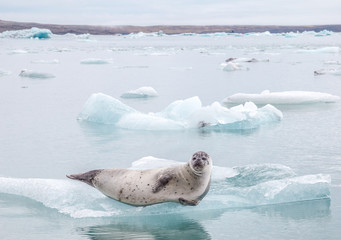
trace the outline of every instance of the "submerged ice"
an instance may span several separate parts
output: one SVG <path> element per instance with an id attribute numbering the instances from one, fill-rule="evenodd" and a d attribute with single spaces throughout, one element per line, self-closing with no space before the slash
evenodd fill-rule
<path id="1" fill-rule="evenodd" d="M 266 90 L 259 94 L 255 94 L 239 93 L 229 96 L 222 101 L 226 104 L 238 104 L 250 101 L 254 102 L 256 104 L 298 104 L 319 103 L 327 103 L 339 101 L 340 97 L 331 94 L 318 92 L 302 91 L 291 91 L 275 92 L 271 92 Z"/>
<path id="2" fill-rule="evenodd" d="M 144 207 L 137 207 L 126 205 L 111 199 L 105 196 L 95 189 L 88 186 L 82 183 L 69 180 L 53 179 L 36 179 L 32 178 L 26 179 L 0 177 L 0 194 L 9 194 L 18 195 L 18 197 L 25 197 L 41 203 L 48 208 L 54 209 L 61 213 L 75 218 L 121 216 L 130 216 L 161 215 L 171 213 L 178 214 L 182 214 L 194 211 L 202 211 L 214 209 L 219 210 L 231 208 L 240 208 L 272 204 L 276 204 L 330 198 L 329 186 L 330 184 L 330 176 L 319 174 L 313 175 L 297 176 L 291 168 L 277 164 L 264 164 L 258 165 L 238 166 L 233 168 L 213 166 L 211 187 L 209 192 L 199 205 L 195 207 L 187 207 L 173 203 L 165 203 Z M 184 163 L 165 159 L 160 159 L 152 157 L 145 157 L 133 163 L 131 168 L 138 169 L 146 169 L 180 164 Z"/>
<path id="3" fill-rule="evenodd" d="M 194 97 L 183 100 L 176 101 L 167 106 L 163 111 L 155 113 L 142 113 L 128 106 L 116 99 L 102 93 L 92 94 L 87 101 L 78 117 L 79 120 L 105 124 L 111 124 L 121 128 L 139 130 L 176 130 L 202 128 L 217 130 L 240 129 L 249 129 L 256 128 L 263 124 L 278 121 L 282 119 L 282 112 L 270 105 L 259 108 L 251 102 L 228 109 L 217 102 L 215 102 L 208 106 L 203 107 L 199 97 Z"/>

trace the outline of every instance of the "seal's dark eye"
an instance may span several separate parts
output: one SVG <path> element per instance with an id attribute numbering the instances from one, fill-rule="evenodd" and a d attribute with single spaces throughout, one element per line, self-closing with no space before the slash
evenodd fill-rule
<path id="1" fill-rule="evenodd" d="M 204 157 L 201 159 L 206 161 L 208 159 Z"/>
<path id="2" fill-rule="evenodd" d="M 196 157 L 194 157 L 193 160 L 196 160 Z"/>

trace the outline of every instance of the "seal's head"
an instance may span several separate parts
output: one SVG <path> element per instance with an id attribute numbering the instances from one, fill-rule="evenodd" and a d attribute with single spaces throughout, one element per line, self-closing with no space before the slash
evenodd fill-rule
<path id="1" fill-rule="evenodd" d="M 211 170 L 212 166 L 212 161 L 209 155 L 206 153 L 202 151 L 201 151 L 194 153 L 190 160 L 189 165 L 192 170 L 194 173 L 195 174 L 200 176 L 201 175 L 206 172 Z"/>

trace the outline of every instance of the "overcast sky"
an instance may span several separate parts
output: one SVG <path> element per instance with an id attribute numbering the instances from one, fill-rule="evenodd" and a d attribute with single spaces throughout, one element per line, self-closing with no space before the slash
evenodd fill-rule
<path id="1" fill-rule="evenodd" d="M 5 20 L 45 23 L 68 24 L 111 25 L 150 25 L 167 24 L 178 25 L 182 24 L 201 25 L 210 25 L 214 24 L 225 25 L 239 24 L 282 25 L 336 24 L 341 24 L 341 0 L 0 0 L 0 19 Z"/>

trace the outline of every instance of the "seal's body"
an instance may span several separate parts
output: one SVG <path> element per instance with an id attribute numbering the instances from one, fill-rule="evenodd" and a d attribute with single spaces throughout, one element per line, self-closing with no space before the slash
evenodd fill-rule
<path id="1" fill-rule="evenodd" d="M 110 169 L 94 170 L 89 172 L 67 176 L 69 178 L 82 181 L 94 187 L 110 198 L 132 205 L 138 206 L 142 206 L 165 202 L 178 202 L 184 205 L 197 205 L 200 201 L 208 192 L 210 184 L 212 161 L 207 153 L 203 152 L 197 152 L 192 157 L 189 163 L 177 166 L 144 170 L 118 169 L 119 168 Z"/>

